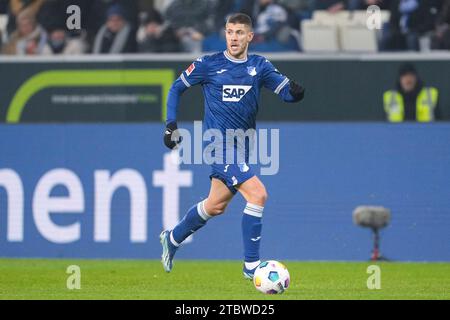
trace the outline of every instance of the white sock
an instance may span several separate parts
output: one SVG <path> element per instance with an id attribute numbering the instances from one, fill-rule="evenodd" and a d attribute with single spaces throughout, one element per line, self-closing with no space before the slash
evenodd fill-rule
<path id="1" fill-rule="evenodd" d="M 213 217 L 214 216 L 212 216 L 208 214 L 205 208 L 205 203 L 207 199 L 204 200 L 198 203 L 197 208 L 198 213 L 203 220 L 207 221 Z"/>
<path id="2" fill-rule="evenodd" d="M 176 247 L 179 247 L 180 245 L 181 244 L 177 243 L 173 237 L 172 230 L 170 233 L 169 239 L 172 244 Z"/>
<path id="3" fill-rule="evenodd" d="M 252 262 L 245 262 L 245 268 L 249 270 L 252 270 L 256 268 L 261 262 L 259 259 L 258 261 Z"/>

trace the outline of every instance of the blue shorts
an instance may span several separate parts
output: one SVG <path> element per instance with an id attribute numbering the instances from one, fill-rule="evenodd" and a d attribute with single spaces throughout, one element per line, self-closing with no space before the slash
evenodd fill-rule
<path id="1" fill-rule="evenodd" d="M 237 193 L 236 185 L 237 186 L 248 180 L 254 176 L 255 174 L 251 167 L 245 163 L 240 164 L 215 164 L 211 165 L 212 172 L 209 179 L 215 178 L 221 180 L 229 189 L 233 194 Z"/>

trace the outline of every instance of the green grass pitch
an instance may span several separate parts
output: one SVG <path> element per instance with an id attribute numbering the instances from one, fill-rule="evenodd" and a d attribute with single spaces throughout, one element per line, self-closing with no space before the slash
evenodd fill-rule
<path id="1" fill-rule="evenodd" d="M 367 286 L 368 273 L 367 268 L 371 263 L 359 262 L 305 262 L 283 261 L 287 266 L 291 275 L 291 286 L 284 294 L 271 296 L 260 293 L 254 288 L 252 282 L 243 279 L 241 272 L 241 261 L 196 261 L 176 260 L 172 273 L 166 275 L 159 261 L 151 260 L 61 260 L 39 259 L 0 259 L 0 299 L 153 299 L 176 300 L 201 299 L 224 300 L 241 299 L 245 300 L 284 299 L 288 300 L 319 299 L 450 299 L 450 263 L 378 263 L 381 269 L 381 289 L 369 290 Z M 67 279 L 71 275 L 65 272 L 70 265 L 78 265 L 81 271 L 81 288 L 73 290 L 67 288 Z"/>

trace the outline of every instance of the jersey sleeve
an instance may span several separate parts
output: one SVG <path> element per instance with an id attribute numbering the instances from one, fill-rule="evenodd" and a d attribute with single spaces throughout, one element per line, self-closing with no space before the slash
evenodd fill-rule
<path id="1" fill-rule="evenodd" d="M 276 94 L 280 94 L 281 90 L 289 83 L 289 79 L 278 71 L 269 60 L 265 60 L 263 77 L 262 82 L 263 80 L 263 86 L 268 89 L 272 91 Z"/>
<path id="2" fill-rule="evenodd" d="M 207 76 L 207 57 L 199 58 L 195 61 L 180 75 L 180 79 L 184 84 L 188 88 L 195 85 L 205 83 Z"/>
<path id="3" fill-rule="evenodd" d="M 183 93 L 190 87 L 198 84 L 202 84 L 206 80 L 207 72 L 206 60 L 207 56 L 202 58 L 199 58 L 190 65 L 186 70 L 182 72 L 178 79 L 173 83 L 169 91 L 167 103 L 167 111 L 166 124 L 176 122 L 180 102 L 180 98 Z"/>

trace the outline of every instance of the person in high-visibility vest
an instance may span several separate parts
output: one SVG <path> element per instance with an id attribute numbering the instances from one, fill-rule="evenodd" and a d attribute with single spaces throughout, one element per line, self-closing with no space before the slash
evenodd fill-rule
<path id="1" fill-rule="evenodd" d="M 396 90 L 385 91 L 383 98 L 384 108 L 386 115 L 388 121 L 396 123 L 406 121 L 431 122 L 440 118 L 440 112 L 438 107 L 439 99 L 439 90 L 433 87 L 426 87 L 420 78 L 414 66 L 410 63 L 406 63 L 399 68 L 399 77 Z"/>

